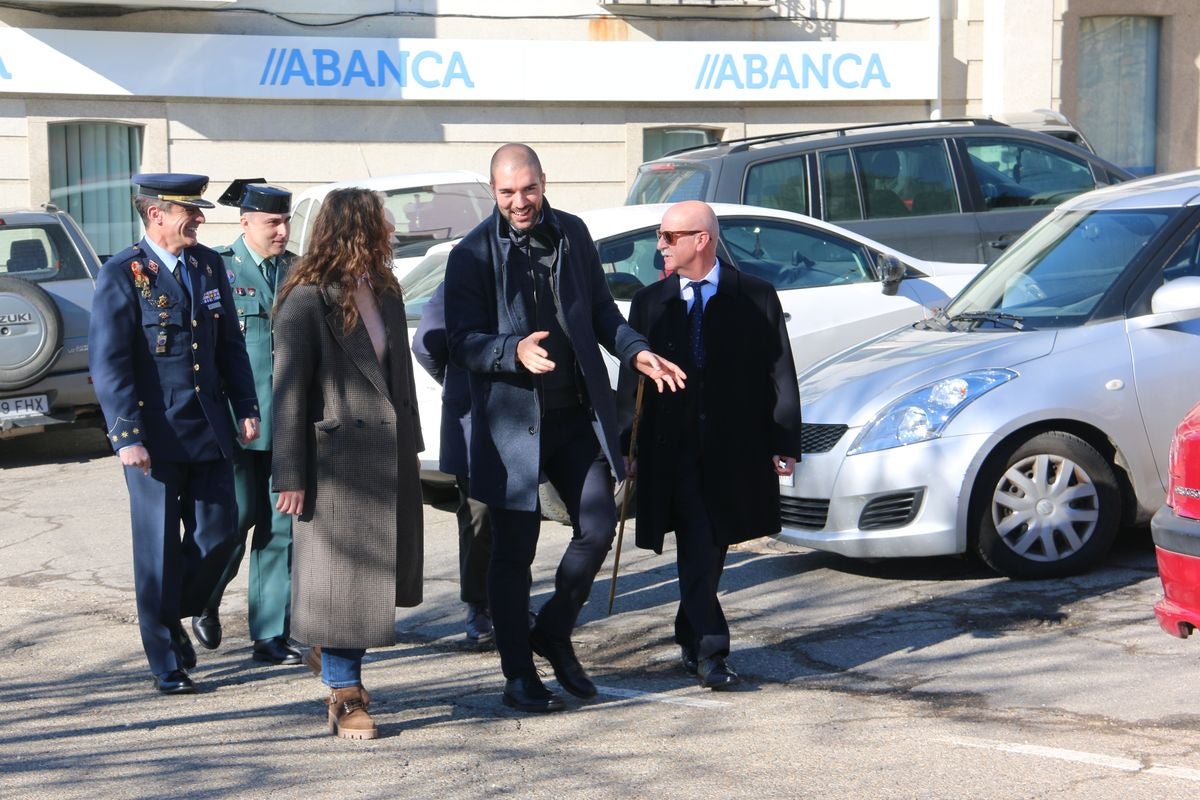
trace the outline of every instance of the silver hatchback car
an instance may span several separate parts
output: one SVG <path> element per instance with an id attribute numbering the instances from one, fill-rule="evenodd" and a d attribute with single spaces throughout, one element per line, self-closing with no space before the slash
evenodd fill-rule
<path id="1" fill-rule="evenodd" d="M 815 366 L 801 376 L 805 449 L 791 486 L 783 486 L 783 541 L 854 557 L 875 558 L 975 553 L 1001 574 L 1025 578 L 1052 577 L 1086 570 L 1103 558 L 1121 524 L 1145 522 L 1163 502 L 1172 430 L 1200 395 L 1200 171 L 1134 181 L 1082 195 L 1060 206 L 971 282 L 937 317 L 875 338 Z"/>

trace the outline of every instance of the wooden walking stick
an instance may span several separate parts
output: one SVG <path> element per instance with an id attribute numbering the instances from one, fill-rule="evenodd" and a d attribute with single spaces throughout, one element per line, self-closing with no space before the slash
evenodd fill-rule
<path id="1" fill-rule="evenodd" d="M 613 570 L 610 586 L 610 590 L 607 615 L 611 615 L 615 598 L 617 580 L 623 539 L 623 535 L 628 509 L 629 498 L 634 486 L 637 473 L 626 476 L 620 511 Z M 636 456 L 638 429 L 642 411 L 645 376 L 639 375 L 636 393 L 634 416 L 632 424 L 628 460 L 633 463 Z"/>

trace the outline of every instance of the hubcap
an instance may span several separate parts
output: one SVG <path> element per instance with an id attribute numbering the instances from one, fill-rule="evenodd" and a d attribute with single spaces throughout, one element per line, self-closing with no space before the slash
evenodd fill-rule
<path id="1" fill-rule="evenodd" d="M 1015 463 L 1003 474 L 993 494 L 992 518 L 1001 540 L 1018 555 L 1031 561 L 1050 562 L 1064 559 L 1078 552 L 1090 539 L 1097 525 L 1100 503 L 1098 493 L 1090 477 L 1078 464 L 1063 456 L 1038 454 Z"/>

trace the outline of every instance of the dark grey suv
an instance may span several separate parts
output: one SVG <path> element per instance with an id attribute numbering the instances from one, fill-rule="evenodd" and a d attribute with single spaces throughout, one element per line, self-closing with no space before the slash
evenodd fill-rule
<path id="1" fill-rule="evenodd" d="M 881 124 L 760 136 L 689 148 L 640 165 L 626 204 L 656 203 L 695 199 L 779 208 L 824 219 L 918 257 L 932 260 L 979 263 L 992 262 L 1010 243 L 1063 200 L 1098 187 L 1131 179 L 1133 175 L 1085 150 L 1051 136 L 982 118 Z"/>
<path id="2" fill-rule="evenodd" d="M 74 219 L 51 204 L 39 210 L 0 211 L 0 438 L 41 430 L 44 425 L 71 422 L 82 416 L 95 416 L 99 409 L 88 371 L 88 330 L 98 258 Z"/>

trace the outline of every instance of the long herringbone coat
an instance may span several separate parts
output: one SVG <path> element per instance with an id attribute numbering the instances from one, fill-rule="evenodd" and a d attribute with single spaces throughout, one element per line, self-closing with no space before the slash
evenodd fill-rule
<path id="1" fill-rule="evenodd" d="M 416 606 L 422 600 L 422 512 L 417 453 L 423 449 L 412 374 L 405 310 L 399 297 L 384 294 L 378 301 L 388 336 L 390 383 L 385 377 L 362 321 L 345 336 L 336 287 L 297 286 L 275 311 L 273 488 L 277 491 L 305 489 L 305 508 L 294 526 L 291 635 L 304 643 L 329 647 L 361 648 L 394 645 L 395 606 Z"/>

